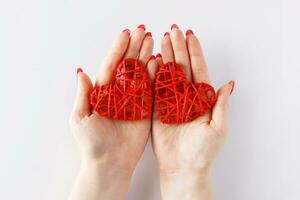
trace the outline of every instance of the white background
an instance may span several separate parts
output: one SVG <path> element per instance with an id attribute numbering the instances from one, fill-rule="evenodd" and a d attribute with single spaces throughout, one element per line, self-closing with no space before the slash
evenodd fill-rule
<path id="1" fill-rule="evenodd" d="M 299 29 L 293 26 L 299 23 L 295 14 L 299 7 L 286 1 L 275 0 L 179 1 L 108 1 L 51 0 L 47 1 L 6 1 L 0 0 L 0 162 L 0 200 L 66 200 L 79 167 L 80 159 L 79 151 L 68 126 L 68 119 L 76 91 L 76 66 L 81 66 L 90 75 L 95 78 L 102 59 L 116 34 L 124 28 L 133 28 L 144 22 L 155 38 L 155 54 L 159 51 L 160 41 L 164 32 L 169 30 L 171 24 L 176 23 L 183 29 L 191 28 L 200 37 L 206 56 L 213 84 L 216 88 L 232 79 L 236 80 L 236 87 L 230 103 L 231 133 L 230 138 L 217 159 L 213 172 L 215 199 L 226 200 L 293 200 L 300 199 L 300 161 L 299 100 L 299 89 L 300 63 L 297 57 L 299 53 Z M 127 199 L 138 200 L 160 200 L 158 174 L 150 142 L 135 172 Z"/>

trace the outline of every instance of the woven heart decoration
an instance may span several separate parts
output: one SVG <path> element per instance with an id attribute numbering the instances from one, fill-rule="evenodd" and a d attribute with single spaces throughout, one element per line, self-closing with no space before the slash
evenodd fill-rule
<path id="1" fill-rule="evenodd" d="M 160 66 L 156 74 L 155 83 L 155 99 L 156 109 L 162 123 L 176 124 L 191 121 L 204 114 L 210 110 L 214 105 L 216 101 L 216 94 L 214 89 L 211 85 L 204 83 L 187 83 L 187 81 L 182 67 L 174 62 L 170 62 Z"/>
<path id="2" fill-rule="evenodd" d="M 120 63 L 116 69 L 114 78 L 111 83 L 99 87 L 95 87 L 93 91 L 90 96 L 90 103 L 95 111 L 102 115 L 113 119 L 124 120 L 140 120 L 150 118 L 152 113 L 152 92 L 150 86 L 150 82 L 147 71 L 141 64 L 138 60 L 129 58 L 130 59 L 125 59 Z"/>

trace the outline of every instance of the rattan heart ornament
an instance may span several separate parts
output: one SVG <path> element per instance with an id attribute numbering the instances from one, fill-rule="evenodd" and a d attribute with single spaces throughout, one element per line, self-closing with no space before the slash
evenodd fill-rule
<path id="1" fill-rule="evenodd" d="M 90 97 L 90 103 L 95 111 L 102 115 L 113 119 L 124 120 L 140 120 L 150 118 L 152 113 L 152 92 L 150 86 L 150 82 L 147 71 L 144 66 L 135 59 L 128 58 L 130 59 L 125 59 L 120 63 L 116 69 L 114 78 L 111 83 L 97 87 L 95 87 Z"/>
<path id="2" fill-rule="evenodd" d="M 206 83 L 187 83 L 187 81 L 182 67 L 174 62 L 170 62 L 160 66 L 156 74 L 155 83 L 155 103 L 158 114 L 162 123 L 175 124 L 191 121 L 204 114 L 210 110 L 214 105 L 216 101 L 216 94 L 214 88 L 210 85 Z"/>

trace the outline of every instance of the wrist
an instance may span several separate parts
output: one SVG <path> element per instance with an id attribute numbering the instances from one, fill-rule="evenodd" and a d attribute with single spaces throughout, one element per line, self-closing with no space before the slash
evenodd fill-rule
<path id="1" fill-rule="evenodd" d="M 86 156 L 82 156 L 81 168 L 89 168 L 96 171 L 100 172 L 104 172 L 108 174 L 107 175 L 113 174 L 120 175 L 123 177 L 128 177 L 129 180 L 133 174 L 134 168 L 132 167 L 127 163 L 119 163 L 117 158 L 112 159 L 112 158 L 106 159 L 108 158 L 103 157 L 99 158 L 95 158 Z"/>
<path id="2" fill-rule="evenodd" d="M 184 170 L 160 171 L 160 176 L 162 196 L 163 199 L 181 199 L 185 200 L 196 199 L 203 199 L 208 200 L 212 199 L 211 184 L 211 169 L 200 171 Z"/>
<path id="3" fill-rule="evenodd" d="M 114 166 L 105 162 L 97 160 L 83 160 L 80 170 L 80 174 L 85 174 L 83 175 L 91 178 L 89 179 L 95 179 L 96 184 L 99 191 L 103 199 L 124 199 L 125 195 L 128 190 L 132 173 L 132 172 L 126 169 L 121 168 L 117 166 Z"/>

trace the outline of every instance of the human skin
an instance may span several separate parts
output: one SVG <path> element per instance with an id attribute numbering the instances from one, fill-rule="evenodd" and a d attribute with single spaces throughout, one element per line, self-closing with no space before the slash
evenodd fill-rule
<path id="1" fill-rule="evenodd" d="M 89 96 L 94 86 L 87 75 L 79 69 L 78 78 L 78 92 L 70 119 L 70 125 L 82 153 L 82 165 L 70 196 L 69 200 L 123 199 L 128 188 L 133 171 L 144 150 L 151 129 L 152 144 L 160 171 L 162 199 L 212 199 L 212 190 L 210 174 L 213 161 L 228 134 L 228 98 L 233 88 L 233 82 L 224 85 L 217 91 L 217 101 L 212 111 L 190 122 L 177 125 L 169 125 L 161 123 L 154 108 L 152 120 L 130 121 L 113 120 L 93 112 L 89 102 Z M 153 41 L 151 35 L 145 33 L 143 27 L 138 28 L 131 34 L 127 31 L 123 31 L 117 38 L 110 52 L 104 61 L 96 81 L 97 86 L 111 82 L 113 71 L 122 58 L 138 58 L 147 68 L 152 85 L 158 65 L 171 61 L 175 61 L 182 65 L 189 81 L 209 83 L 208 72 L 199 42 L 196 36 L 190 33 L 185 38 L 181 30 L 174 26 L 170 33 L 165 35 L 162 42 L 162 59 L 159 55 L 156 59 L 149 59 L 152 53 Z"/>
<path id="2" fill-rule="evenodd" d="M 78 71 L 78 84 L 77 95 L 72 113 L 70 119 L 70 126 L 79 145 L 82 155 L 82 162 L 79 174 L 76 180 L 69 198 L 71 200 L 92 200 L 107 199 L 112 200 L 123 199 L 128 188 L 133 171 L 145 148 L 150 133 L 151 119 L 135 121 L 131 121 L 113 120 L 109 118 L 101 116 L 93 111 L 89 102 L 89 96 L 94 87 L 89 77 L 80 68 Z M 151 34 L 145 32 L 145 28 L 142 24 L 130 34 L 129 30 L 125 30 L 119 34 L 114 43 L 112 49 L 105 59 L 96 80 L 96 86 L 103 85 L 109 83 L 119 62 L 124 58 L 137 58 L 147 68 L 155 68 L 157 63 L 152 55 L 153 41 Z"/>
<path id="3" fill-rule="evenodd" d="M 229 97 L 233 89 L 234 82 L 230 81 L 229 83 L 222 86 L 217 92 L 217 101 L 211 112 L 208 112 L 204 115 L 190 122 L 179 124 L 162 124 L 154 108 L 152 127 L 152 142 L 154 153 L 156 157 L 160 172 L 161 189 L 162 199 L 167 200 L 181 199 L 188 200 L 211 200 L 213 197 L 211 179 L 211 170 L 213 162 L 228 134 L 228 103 Z M 199 41 L 192 31 L 188 30 L 185 37 L 177 25 L 173 25 L 170 33 L 166 33 L 162 40 L 161 48 L 162 56 L 155 56 L 159 65 L 173 61 L 183 66 L 188 82 L 204 82 L 209 83 L 208 69 L 205 61 Z"/>

